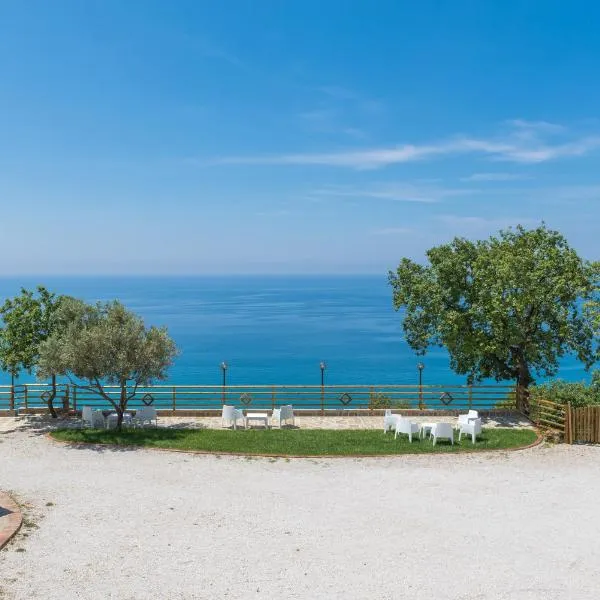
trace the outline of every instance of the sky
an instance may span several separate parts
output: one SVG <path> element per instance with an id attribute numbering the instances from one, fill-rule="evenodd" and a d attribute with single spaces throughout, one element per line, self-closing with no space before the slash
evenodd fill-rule
<path id="1" fill-rule="evenodd" d="M 598 259 L 598 225 L 600 214 L 600 3 L 589 1 L 422 1 L 260 0 L 187 1 L 121 0 L 54 1 L 0 0 L 0 253 L 0 275 L 81 274 L 384 273 L 406 256 L 423 261 L 426 249 L 459 236 L 481 238 L 518 223 L 531 228 L 543 221 L 562 232 L 585 258 Z"/>

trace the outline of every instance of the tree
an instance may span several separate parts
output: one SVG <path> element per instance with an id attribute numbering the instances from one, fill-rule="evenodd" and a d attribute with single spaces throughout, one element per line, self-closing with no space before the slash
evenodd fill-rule
<path id="1" fill-rule="evenodd" d="M 118 416 L 117 426 L 120 430 L 128 402 L 135 396 L 138 386 L 150 385 L 154 379 L 166 379 L 168 369 L 177 353 L 175 345 L 165 328 L 150 327 L 146 328 L 141 318 L 128 310 L 118 301 L 103 304 L 89 305 L 79 300 L 68 299 L 61 306 L 56 318 L 63 326 L 43 343 L 41 348 L 38 372 L 41 376 L 54 372 L 67 377 L 71 383 L 96 393 L 112 405 Z M 116 401 L 106 390 L 109 385 L 119 386 L 119 397 Z"/>
<path id="2" fill-rule="evenodd" d="M 529 231 L 520 226 L 503 231 L 487 240 L 475 242 L 460 238 L 428 250 L 428 265 L 420 265 L 404 257 L 395 273 L 389 272 L 395 310 L 405 308 L 404 327 L 407 341 L 417 354 L 425 354 L 430 345 L 445 346 L 449 353 L 453 371 L 467 376 L 469 384 L 487 378 L 516 381 L 519 407 L 528 411 L 527 390 L 533 379 L 533 371 L 549 377 L 556 374 L 560 358 L 567 353 L 575 353 L 588 369 L 595 361 L 593 324 L 583 306 L 598 294 L 598 265 L 582 260 L 561 234 L 543 225 Z"/>
<path id="3" fill-rule="evenodd" d="M 55 295 L 42 286 L 38 286 L 35 293 L 22 288 L 20 294 L 14 298 L 6 300 L 0 309 L 3 325 L 0 331 L 0 365 L 2 369 L 10 373 L 13 387 L 15 378 L 23 370 L 31 373 L 37 364 L 41 344 L 57 329 L 56 313 L 64 297 Z M 52 380 L 52 390 L 47 400 L 48 408 L 53 418 L 57 417 L 53 404 L 56 394 L 56 373 L 49 373 Z"/>

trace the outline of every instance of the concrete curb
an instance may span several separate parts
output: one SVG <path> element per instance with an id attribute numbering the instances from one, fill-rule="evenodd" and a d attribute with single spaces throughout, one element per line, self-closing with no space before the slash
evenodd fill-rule
<path id="1" fill-rule="evenodd" d="M 382 454 L 356 454 L 334 455 L 301 455 L 279 454 L 248 453 L 220 451 L 187 450 L 172 448 L 160 448 L 148 446 L 109 444 L 86 442 L 72 442 L 65 440 L 59 440 L 52 437 L 52 432 L 45 433 L 46 437 L 54 443 L 68 445 L 81 448 L 97 447 L 98 448 L 151 450 L 165 452 L 173 452 L 196 455 L 268 458 L 318 459 L 327 459 L 388 458 L 397 458 L 407 456 L 458 456 L 466 454 L 480 454 L 507 451 L 511 452 L 525 450 L 533 448 L 544 442 L 544 438 L 536 429 L 537 439 L 529 445 L 509 448 L 487 449 L 469 449 L 453 452 L 437 452 Z"/>
<path id="2" fill-rule="evenodd" d="M 4 509 L 11 512 L 3 516 L 0 516 L 0 549 L 2 549 L 15 535 L 19 530 L 22 524 L 22 514 L 20 508 L 8 494 L 0 491 L 0 509 Z"/>

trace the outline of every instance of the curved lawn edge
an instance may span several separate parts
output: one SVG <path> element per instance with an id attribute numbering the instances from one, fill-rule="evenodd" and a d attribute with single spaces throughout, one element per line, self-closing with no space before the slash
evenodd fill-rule
<path id="1" fill-rule="evenodd" d="M 116 450 L 150 450 L 208 456 L 221 456 L 267 458 L 304 459 L 321 459 L 394 458 L 408 456 L 426 456 L 430 455 L 443 456 L 453 456 L 469 454 L 522 451 L 537 447 L 544 442 L 544 436 L 535 428 L 536 439 L 532 442 L 521 446 L 498 448 L 467 448 L 455 451 L 434 450 L 420 453 L 416 452 L 378 453 L 373 454 L 363 453 L 333 454 L 298 454 L 276 453 L 242 452 L 237 451 L 188 449 L 161 447 L 137 444 L 120 444 L 100 442 L 91 442 L 64 440 L 54 437 L 54 432 L 46 432 L 46 437 L 53 442 L 83 449 L 92 447 Z"/>
<path id="2" fill-rule="evenodd" d="M 4 492 L 0 491 L 0 509 L 5 509 L 10 512 L 4 516 L 0 516 L 0 550 L 16 535 L 22 524 L 22 514 L 20 508 L 10 495 Z"/>

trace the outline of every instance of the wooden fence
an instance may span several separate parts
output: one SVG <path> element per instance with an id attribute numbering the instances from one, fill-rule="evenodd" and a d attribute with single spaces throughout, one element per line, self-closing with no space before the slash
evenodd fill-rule
<path id="1" fill-rule="evenodd" d="M 202 386 L 159 385 L 137 389 L 135 396 L 128 404 L 133 410 L 149 403 L 162 411 L 196 411 L 219 410 L 224 403 L 252 409 L 272 409 L 285 404 L 293 404 L 297 410 L 326 411 L 344 411 L 392 408 L 399 410 L 464 411 L 469 409 L 486 410 L 502 409 L 515 410 L 515 388 L 511 386 L 486 386 L 434 385 L 426 386 L 394 385 L 335 385 L 319 386 L 283 385 L 223 386 Z M 46 408 L 46 399 L 52 388 L 46 384 L 27 384 L 16 386 L 0 386 L 0 411 L 36 411 Z M 84 387 L 61 384 L 58 388 L 54 406 L 80 410 L 83 405 L 104 409 L 111 409 L 110 402 Z M 119 392 L 117 387 L 106 387 L 110 397 L 117 400 Z"/>
<path id="2" fill-rule="evenodd" d="M 569 403 L 563 404 L 538 399 L 531 403 L 531 419 L 540 427 L 562 434 L 564 442 L 571 444 L 576 443 L 600 443 L 600 405 L 574 408 Z"/>

